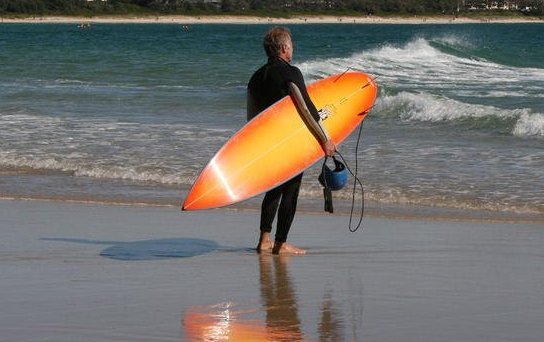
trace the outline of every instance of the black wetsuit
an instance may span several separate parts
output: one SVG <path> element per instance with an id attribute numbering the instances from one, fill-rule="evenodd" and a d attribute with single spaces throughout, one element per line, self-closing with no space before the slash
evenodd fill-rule
<path id="1" fill-rule="evenodd" d="M 307 92 L 302 74 L 299 69 L 286 62 L 278 57 L 268 59 L 268 63 L 255 72 L 249 81 L 247 95 L 247 117 L 249 121 L 265 109 L 289 94 L 288 86 L 289 82 L 295 83 L 300 90 L 308 108 L 313 117 L 318 121 L 319 115 Z M 302 173 L 290 180 L 267 192 L 262 203 L 260 228 L 262 232 L 271 232 L 274 218 L 278 212 L 278 220 L 275 241 L 280 242 L 285 242 L 295 215 L 302 177 Z"/>

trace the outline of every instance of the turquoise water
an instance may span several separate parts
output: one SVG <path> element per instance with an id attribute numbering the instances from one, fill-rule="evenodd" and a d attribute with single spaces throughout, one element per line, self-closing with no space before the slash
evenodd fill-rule
<path id="1" fill-rule="evenodd" d="M 245 94 L 248 78 L 265 60 L 260 41 L 268 25 L 193 25 L 188 33 L 175 24 L 94 24 L 90 30 L 79 30 L 75 24 L 1 24 L 0 33 L 0 197 L 50 198 L 170 204 L 177 205 L 200 171 L 215 152 L 245 121 Z M 324 24 L 290 26 L 295 40 L 295 61 L 308 82 L 351 68 L 364 71 L 376 77 L 381 90 L 375 107 L 364 124 L 362 142 L 358 157 L 367 200 L 377 206 L 423 206 L 448 209 L 486 210 L 494 213 L 544 215 L 544 42 L 543 24 L 365 25 Z M 322 195 L 316 178 L 319 166 L 312 167 L 305 176 L 301 198 L 312 203 Z M 339 148 L 349 163 L 354 164 L 355 135 Z M 336 194 L 339 199 L 350 199 L 348 191 Z"/>

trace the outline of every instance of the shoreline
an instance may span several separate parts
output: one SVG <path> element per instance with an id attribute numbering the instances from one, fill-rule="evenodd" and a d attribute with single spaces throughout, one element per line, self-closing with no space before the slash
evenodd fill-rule
<path id="1" fill-rule="evenodd" d="M 366 199 L 361 230 L 365 225 L 365 219 L 379 219 L 409 221 L 444 222 L 453 222 L 499 224 L 544 224 L 544 218 L 536 214 L 508 212 L 500 212 L 452 208 L 432 207 L 420 205 L 398 205 L 373 202 Z M 24 196 L 13 195 L 0 197 L 0 202 L 26 202 L 31 203 L 36 202 L 65 204 L 70 205 L 141 208 L 175 210 L 182 213 L 180 203 L 174 203 L 170 201 L 147 201 L 125 198 L 106 198 L 46 196 Z M 300 198 L 297 212 L 302 215 L 343 218 L 348 219 L 351 207 L 350 203 L 338 199 L 334 201 L 335 210 L 334 214 L 329 214 L 321 210 L 323 205 L 321 200 Z M 246 213 L 250 212 L 258 214 L 262 196 L 258 196 L 239 203 L 226 207 L 196 212 L 203 212 Z M 353 214 L 352 226 L 356 226 L 360 216 L 360 207 L 356 207 Z M 186 213 L 195 213 L 191 211 Z"/>
<path id="2" fill-rule="evenodd" d="M 115 16 L 72 17 L 68 16 L 53 16 L 18 18 L 0 18 L 0 23 L 96 23 L 121 24 L 215 24 L 327 24 L 464 24 L 487 23 L 544 23 L 543 19 L 533 18 L 499 17 L 480 17 L 476 18 L 444 16 L 387 17 L 373 16 L 363 16 L 359 17 L 347 16 L 314 15 L 302 16 L 298 15 L 290 18 L 263 17 L 251 16 L 211 15 L 194 16 L 180 15 L 155 16 Z"/>

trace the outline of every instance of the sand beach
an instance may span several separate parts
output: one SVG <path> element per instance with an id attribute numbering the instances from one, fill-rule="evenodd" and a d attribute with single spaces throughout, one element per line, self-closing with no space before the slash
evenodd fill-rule
<path id="1" fill-rule="evenodd" d="M 1 200 L 0 208 L 2 238 L 0 242 L 0 341 L 201 341 L 205 340 L 258 341 L 461 341 L 540 341 L 544 333 L 541 322 L 544 318 L 544 231 L 540 224 L 512 224 L 365 218 L 363 229 L 356 233 L 348 233 L 346 215 L 299 214 L 296 219 L 290 240 L 308 250 L 308 255 L 295 257 L 259 256 L 252 249 L 256 241 L 257 212 L 253 210 L 215 210 L 203 212 L 179 212 L 177 208 L 104 205 L 45 201 Z"/>
<path id="2" fill-rule="evenodd" d="M 142 23 L 203 24 L 276 24 L 280 25 L 299 24 L 333 24 L 337 23 L 354 24 L 449 24 L 456 23 L 460 24 L 467 23 L 534 23 L 543 22 L 539 18 L 527 17 L 455 17 L 450 15 L 436 16 L 391 17 L 369 16 L 339 16 L 319 15 L 295 16 L 283 18 L 277 17 L 238 16 L 230 15 L 209 15 L 197 16 L 169 15 L 167 16 L 104 16 L 82 17 L 52 16 L 18 18 L 0 17 L 0 23 L 129 23 L 138 24 Z"/>

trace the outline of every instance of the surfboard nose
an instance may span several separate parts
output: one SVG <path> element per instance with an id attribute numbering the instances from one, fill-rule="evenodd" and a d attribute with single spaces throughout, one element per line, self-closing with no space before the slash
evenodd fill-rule
<path id="1" fill-rule="evenodd" d="M 194 210 L 200 210 L 221 207 L 237 202 L 240 197 L 238 191 L 241 189 L 235 189 L 231 186 L 232 180 L 228 177 L 226 173 L 216 160 L 216 158 L 212 158 L 210 162 L 202 172 L 200 176 L 195 183 L 188 194 L 182 208 L 183 211 Z"/>
<path id="2" fill-rule="evenodd" d="M 187 196 L 182 206 L 182 211 L 189 211 L 202 210 L 209 209 L 213 207 L 216 207 L 217 205 L 212 206 L 207 204 L 206 198 L 201 197 L 199 198 L 198 194 L 194 192 L 190 192 Z"/>
<path id="3" fill-rule="evenodd" d="M 201 192 L 192 190 L 187 196 L 182 206 L 182 211 L 186 211 L 203 210 L 212 208 L 226 205 L 226 204 L 218 202 L 218 200 L 215 200 L 206 195 Z"/>

